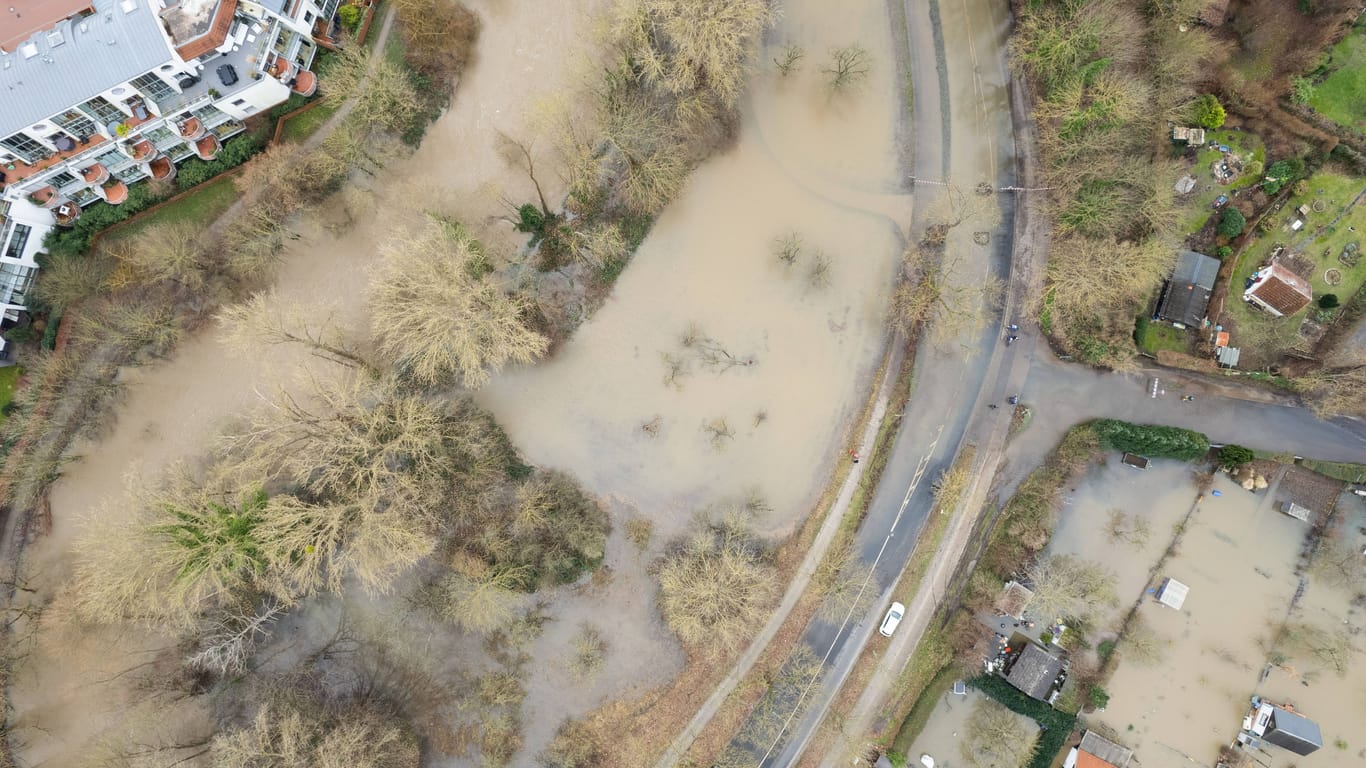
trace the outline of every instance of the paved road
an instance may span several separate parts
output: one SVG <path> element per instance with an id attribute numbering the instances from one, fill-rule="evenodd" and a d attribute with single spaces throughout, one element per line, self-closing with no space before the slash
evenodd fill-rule
<path id="1" fill-rule="evenodd" d="M 998 187 L 1013 184 L 1013 145 L 1005 88 L 1007 74 L 1001 59 L 974 66 L 974 50 L 1001 50 L 1008 30 L 1004 9 L 988 0 L 948 0 L 942 9 L 946 34 L 938 46 L 933 39 L 930 5 L 912 0 L 891 0 L 905 8 L 916 115 L 947 116 L 916 121 L 913 175 L 917 180 L 914 232 L 920 232 L 929 220 L 941 220 L 946 212 L 947 179 L 954 196 L 975 212 L 949 234 L 948 249 L 962 256 L 962 280 L 980 283 L 989 271 L 1004 279 L 1011 254 L 1010 229 L 1014 205 L 1009 196 L 978 197 L 973 190 L 982 181 Z M 977 400 L 985 382 L 995 383 L 1002 360 L 998 327 L 993 325 L 942 349 L 923 344 L 917 358 L 915 396 L 903 417 L 886 472 L 854 541 L 857 553 L 873 575 L 867 588 L 878 595 L 870 615 L 880 615 L 915 543 L 933 501 L 931 484 L 950 464 L 977 409 Z M 793 719 L 780 737 L 754 755 L 766 766 L 791 765 L 796 761 L 875 627 L 869 617 L 856 616 L 841 625 L 815 619 L 804 632 L 803 641 L 826 659 L 826 672 L 808 692 L 807 716 Z M 989 246 L 974 244 L 973 233 L 991 232 Z M 940 69 L 940 54 L 957 50 L 950 67 Z"/>
<path id="2" fill-rule="evenodd" d="M 990 446 L 1004 429 L 1007 408 L 989 411 L 985 406 L 1018 392 L 1035 408 L 1034 424 L 1008 447 L 1002 480 L 1009 489 L 1043 458 L 1071 424 L 1100 416 L 1191 427 L 1222 441 L 1330 459 L 1366 458 L 1366 425 L 1356 421 L 1321 422 L 1302 408 L 1225 398 L 1168 374 L 1169 393 L 1154 400 L 1146 392 L 1148 376 L 1108 374 L 1057 361 L 1032 327 L 1025 327 L 1020 341 L 1008 349 L 1000 344 L 999 322 L 949 352 L 922 348 L 917 363 L 915 394 L 904 416 L 889 464 L 855 540 L 859 557 L 873 569 L 870 586 L 879 596 L 867 614 L 837 625 L 816 618 L 802 639 L 826 659 L 824 675 L 805 693 L 807 707 L 759 757 L 765 767 L 795 764 L 882 616 L 892 585 L 904 567 L 932 504 L 931 482 L 947 467 L 962 440 Z M 1005 52 L 1008 24 L 1004 9 L 989 0 L 942 0 L 936 3 L 891 0 L 904 6 L 917 115 L 913 175 L 920 180 L 944 180 L 969 191 L 982 180 L 999 187 L 1013 184 L 1015 138 L 1010 117 Z M 1013 200 L 999 195 L 1001 225 L 960 226 L 951 236 L 949 248 L 968 255 L 970 269 L 1006 276 L 1011 270 Z M 1014 278 L 1018 284 L 1036 281 L 1042 253 L 1016 254 Z M 921 212 L 937 210 L 933 200 L 943 188 L 921 182 L 916 189 L 917 231 L 925 225 Z M 972 231 L 992 231 L 992 247 L 979 248 L 970 241 Z M 1180 402 L 1179 392 L 1199 392 L 1195 403 Z"/>

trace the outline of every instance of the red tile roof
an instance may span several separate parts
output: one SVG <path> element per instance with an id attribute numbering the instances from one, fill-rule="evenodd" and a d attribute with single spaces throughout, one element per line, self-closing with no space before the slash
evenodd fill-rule
<path id="1" fill-rule="evenodd" d="M 82 11 L 91 10 L 91 0 L 7 0 L 0 12 L 0 49 L 11 53 L 23 42 L 39 31 L 50 29 L 59 22 Z"/>
<path id="2" fill-rule="evenodd" d="M 1309 304 L 1312 297 L 1311 289 L 1307 280 L 1295 274 L 1281 264 L 1273 264 L 1263 269 L 1263 274 L 1258 283 L 1247 292 L 1285 316 L 1293 315 Z"/>

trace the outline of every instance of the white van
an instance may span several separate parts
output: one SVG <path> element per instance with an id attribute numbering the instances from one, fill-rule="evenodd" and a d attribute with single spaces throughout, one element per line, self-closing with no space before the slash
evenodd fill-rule
<path id="1" fill-rule="evenodd" d="M 891 637 L 904 615 L 905 606 L 899 602 L 893 602 L 879 630 L 880 634 L 886 637 Z"/>

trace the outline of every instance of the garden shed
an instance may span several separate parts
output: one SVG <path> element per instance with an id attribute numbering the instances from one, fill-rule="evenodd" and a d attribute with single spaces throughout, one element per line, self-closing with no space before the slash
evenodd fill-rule
<path id="1" fill-rule="evenodd" d="M 1158 602 L 1177 610 L 1181 609 L 1189 592 L 1189 587 L 1180 581 L 1167 577 L 1157 589 L 1155 596 Z"/>

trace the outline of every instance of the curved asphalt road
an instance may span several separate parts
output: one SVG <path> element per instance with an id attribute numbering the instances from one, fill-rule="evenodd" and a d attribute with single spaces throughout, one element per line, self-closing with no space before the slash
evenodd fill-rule
<path id="1" fill-rule="evenodd" d="M 1361 461 L 1366 455 L 1366 424 L 1350 420 L 1321 422 L 1304 409 L 1280 404 L 1251 403 L 1202 393 L 1194 404 L 1181 402 L 1175 393 L 1153 400 L 1146 395 L 1148 376 L 1108 374 L 1056 361 L 1033 327 L 1023 328 L 1020 341 L 1008 349 L 1001 342 L 1001 320 L 997 319 L 950 350 L 937 350 L 923 344 L 917 358 L 914 395 L 904 415 L 887 468 L 854 541 L 857 553 L 872 573 L 866 588 L 879 596 L 868 613 L 836 625 L 817 618 L 806 629 L 802 640 L 824 658 L 824 673 L 791 704 L 795 712 L 776 739 L 751 751 L 763 766 L 795 765 L 868 640 L 873 637 L 895 582 L 905 566 L 933 503 L 931 484 L 948 467 L 967 434 L 975 441 L 998 426 L 1004 407 L 988 415 L 984 406 L 1019 391 L 1035 409 L 1034 425 L 1010 444 L 1002 484 L 1011 487 L 1039 462 L 1071 424 L 1101 416 L 1192 427 L 1216 440 L 1328 459 Z M 1014 201 L 1010 194 L 978 199 L 972 189 L 984 181 L 998 188 L 1014 184 L 1015 138 L 1010 114 L 1006 55 L 1009 21 L 1005 7 L 990 0 L 888 0 L 897 39 L 907 44 L 916 119 L 912 176 L 917 179 L 914 233 L 924 229 L 923 211 L 942 210 L 943 179 L 980 205 L 999 206 L 999 223 L 970 220 L 950 232 L 948 247 L 961 256 L 972 280 L 989 273 L 1023 282 L 1036 279 L 1043 253 L 1030 253 L 1011 269 Z M 990 247 L 972 242 L 973 232 L 990 231 Z"/>

